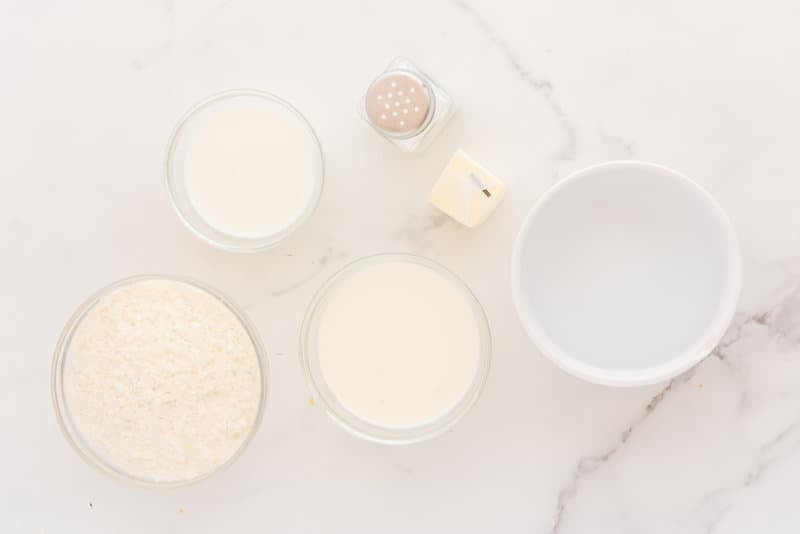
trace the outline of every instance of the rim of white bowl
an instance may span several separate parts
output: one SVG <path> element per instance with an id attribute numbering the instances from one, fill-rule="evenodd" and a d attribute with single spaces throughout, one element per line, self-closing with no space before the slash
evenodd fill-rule
<path id="1" fill-rule="evenodd" d="M 613 160 L 589 166 L 572 173 L 546 191 L 538 200 L 526 216 L 514 242 L 511 263 L 511 281 L 512 295 L 517 313 L 523 328 L 542 354 L 567 373 L 586 381 L 602 385 L 630 387 L 647 385 L 669 380 L 693 367 L 711 354 L 726 332 L 735 314 L 741 290 L 742 276 L 741 252 L 737 235 L 731 220 L 719 204 L 708 191 L 685 175 L 664 165 L 636 160 Z M 572 356 L 553 341 L 537 318 L 524 310 L 521 286 L 522 273 L 520 257 L 525 239 L 538 215 L 557 193 L 575 183 L 591 177 L 596 171 L 610 167 L 656 170 L 690 188 L 704 200 L 704 204 L 722 229 L 727 283 L 715 317 L 706 327 L 703 334 L 688 348 L 667 361 L 647 367 L 634 369 L 611 369 L 589 364 Z"/>

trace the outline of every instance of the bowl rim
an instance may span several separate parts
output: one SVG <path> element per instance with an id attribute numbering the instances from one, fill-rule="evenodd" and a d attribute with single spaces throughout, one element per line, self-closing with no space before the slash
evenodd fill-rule
<path id="1" fill-rule="evenodd" d="M 526 333 L 543 355 L 567 373 L 589 382 L 609 386 L 643 386 L 668 380 L 684 372 L 700 362 L 710 354 L 725 334 L 735 314 L 741 291 L 742 277 L 742 266 L 740 246 L 733 223 L 714 197 L 700 185 L 683 174 L 663 165 L 637 160 L 613 160 L 588 166 L 572 173 L 548 189 L 538 200 L 525 217 L 514 242 L 511 261 L 511 281 L 512 295 L 517 315 Z M 559 192 L 593 176 L 596 172 L 609 168 L 639 169 L 648 172 L 656 172 L 694 191 L 703 201 L 703 205 L 719 225 L 723 244 L 727 283 L 724 289 L 716 314 L 706 327 L 703 334 L 684 351 L 658 364 L 636 369 L 611 369 L 587 363 L 572 356 L 552 340 L 533 313 L 528 313 L 523 302 L 521 257 L 524 242 L 541 211 Z"/>
<path id="2" fill-rule="evenodd" d="M 170 135 L 166 148 L 163 163 L 164 181 L 170 203 L 182 224 L 194 235 L 202 241 L 222 250 L 238 253 L 256 253 L 274 248 L 286 240 L 308 221 L 318 209 L 325 186 L 325 158 L 319 136 L 307 117 L 290 102 L 270 92 L 252 88 L 235 88 L 214 93 L 191 106 L 178 120 Z M 173 171 L 175 150 L 186 125 L 202 111 L 217 104 L 239 97 L 252 97 L 270 101 L 282 106 L 297 117 L 308 130 L 317 147 L 319 155 L 319 171 L 314 184 L 314 190 L 304 211 L 290 224 L 278 232 L 273 234 L 254 238 L 242 238 L 219 231 L 219 233 L 230 237 L 231 242 L 223 242 L 208 234 L 193 224 L 180 207 L 177 198 L 178 194 L 173 187 L 173 179 L 179 179 Z"/>
<path id="3" fill-rule="evenodd" d="M 245 313 L 230 297 L 215 288 L 191 278 L 177 275 L 154 273 L 134 275 L 117 280 L 92 293 L 76 310 L 66 322 L 56 346 L 51 367 L 51 398 L 55 415 L 62 433 L 69 444 L 86 463 L 96 470 L 115 479 L 140 487 L 163 489 L 181 487 L 192 485 L 223 471 L 232 465 L 244 452 L 253 440 L 261 425 L 268 397 L 269 366 L 267 354 L 257 330 Z M 137 477 L 118 468 L 101 457 L 83 437 L 73 421 L 66 399 L 63 380 L 64 366 L 74 334 L 87 314 L 102 297 L 117 289 L 131 284 L 150 280 L 166 280 L 186 284 L 209 294 L 230 310 L 241 324 L 253 344 L 261 377 L 258 409 L 250 431 L 234 453 L 226 460 L 208 472 L 190 479 L 170 481 L 160 481 Z"/>
<path id="4" fill-rule="evenodd" d="M 482 394 L 489 376 L 493 349 L 491 330 L 486 312 L 471 288 L 456 274 L 436 261 L 416 254 L 387 252 L 368 255 L 349 262 L 331 275 L 315 293 L 307 307 L 300 334 L 300 352 L 303 370 L 313 400 L 320 401 L 330 419 L 354 436 L 377 443 L 391 445 L 411 444 L 435 438 L 447 432 L 470 412 Z M 367 421 L 351 412 L 339 402 L 334 393 L 329 389 L 319 366 L 319 356 L 313 345 L 312 338 L 316 332 L 320 313 L 327 298 L 339 283 L 364 267 L 388 261 L 399 261 L 411 263 L 436 272 L 457 288 L 467 301 L 475 316 L 481 344 L 476 372 L 473 382 L 456 405 L 430 422 L 416 427 L 400 428 L 385 427 Z"/>

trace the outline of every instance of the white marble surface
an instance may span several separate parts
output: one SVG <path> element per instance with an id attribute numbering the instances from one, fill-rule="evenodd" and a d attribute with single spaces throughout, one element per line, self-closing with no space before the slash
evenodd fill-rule
<path id="1" fill-rule="evenodd" d="M 800 80 L 800 4 L 792 0 L 764 2 L 608 0 L 509 2 L 466 0 L 447 2 L 265 1 L 13 2 L 0 3 L 0 194 L 3 246 L 0 399 L 0 531 L 11 533 L 349 532 L 700 533 L 798 532 L 797 480 L 800 475 L 800 177 L 797 163 Z M 669 384 L 636 389 L 613 389 L 585 384 L 558 371 L 526 340 L 512 308 L 508 280 L 510 246 L 524 213 L 549 185 L 584 165 L 621 157 L 655 161 L 681 170 L 707 187 L 728 212 L 740 233 L 746 269 L 740 313 L 721 347 L 697 368 Z M 90 292 L 121 276 L 153 271 L 177 273 L 202 279 L 236 297 L 257 324 L 272 356 L 271 398 L 263 425 L 247 453 L 230 470 L 195 487 L 165 492 L 141 490 L 107 479 L 84 465 L 63 440 L 51 408 L 49 376 L 52 349 L 67 317 Z M 478 406 L 450 433 L 429 443 L 400 447 L 379 446 L 354 439 L 330 422 L 320 409 L 310 407 L 298 356 L 298 330 L 307 300 L 328 275 L 353 258 L 380 251 L 410 251 L 430 256 L 461 274 L 485 305 L 495 338 L 494 368 Z M 189 105 L 210 93 L 233 87 L 259 87 L 284 96 L 306 113 L 321 138 L 327 160 L 327 186 L 317 216 L 292 239 L 272 252 L 234 256 L 210 248 L 192 237 L 178 222 L 167 201 L 161 172 L 164 147 L 173 124 Z M 356 102 L 371 77 L 396 54 L 408 55 L 450 88 L 460 106 L 460 112 L 425 155 L 405 157 L 367 128 L 355 112 Z M 425 204 L 425 195 L 446 159 L 459 146 L 507 180 L 511 194 L 485 226 L 471 232 L 438 215 Z"/>

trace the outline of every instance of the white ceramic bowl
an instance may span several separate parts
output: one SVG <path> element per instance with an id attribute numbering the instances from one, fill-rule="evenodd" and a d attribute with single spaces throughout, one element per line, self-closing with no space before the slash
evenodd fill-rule
<path id="1" fill-rule="evenodd" d="M 617 386 L 636 386 L 667 380 L 692 367 L 708 355 L 722 338 L 735 312 L 741 285 L 741 261 L 737 238 L 730 220 L 709 193 L 683 175 L 659 165 L 633 161 L 619 161 L 596 165 L 575 173 L 553 186 L 538 202 L 524 221 L 513 248 L 511 281 L 515 305 L 525 330 L 544 355 L 570 374 L 595 383 Z"/>

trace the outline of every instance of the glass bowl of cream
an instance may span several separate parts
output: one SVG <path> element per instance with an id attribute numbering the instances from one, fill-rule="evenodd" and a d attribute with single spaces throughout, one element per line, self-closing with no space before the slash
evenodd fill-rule
<path id="1" fill-rule="evenodd" d="M 301 340 L 303 365 L 312 394 L 324 407 L 332 419 L 354 435 L 380 443 L 399 444 L 418 442 L 440 435 L 457 423 L 477 401 L 487 377 L 491 358 L 491 336 L 485 313 L 474 294 L 456 275 L 432 260 L 409 254 L 382 254 L 356 260 L 331 277 L 318 292 L 309 306 L 302 329 Z"/>
<path id="2" fill-rule="evenodd" d="M 206 285 L 180 277 L 161 275 L 146 275 L 123 279 L 100 290 L 81 305 L 65 326 L 55 352 L 51 377 L 53 402 L 58 421 L 69 443 L 87 463 L 107 474 L 145 486 L 166 487 L 180 486 L 197 482 L 230 465 L 239 457 L 258 429 L 264 409 L 268 368 L 265 352 L 254 327 L 229 298 Z"/>
<path id="3" fill-rule="evenodd" d="M 196 236 L 213 245 L 232 252 L 255 252 L 273 247 L 288 236 L 310 217 L 317 205 L 323 188 L 324 163 L 319 141 L 311 125 L 301 113 L 287 102 L 269 93 L 248 88 L 219 93 L 195 105 L 179 122 L 168 144 L 165 166 L 166 181 L 170 199 L 181 220 Z"/>

